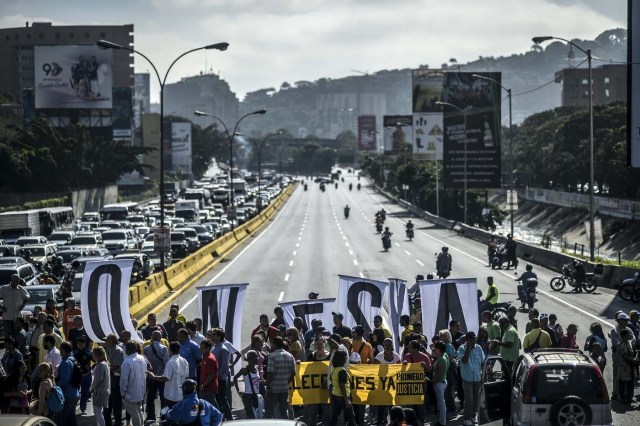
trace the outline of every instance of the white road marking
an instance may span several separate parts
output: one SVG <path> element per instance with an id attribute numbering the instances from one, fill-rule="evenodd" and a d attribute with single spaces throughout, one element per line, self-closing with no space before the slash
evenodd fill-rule
<path id="1" fill-rule="evenodd" d="M 416 258 L 416 262 L 421 266 L 424 266 L 424 263 L 417 259 Z"/>
<path id="2" fill-rule="evenodd" d="M 411 253 L 409 251 L 405 250 L 403 251 L 409 256 L 411 256 Z"/>
<path id="3" fill-rule="evenodd" d="M 537 291 L 560 303 L 565 305 L 601 323 L 610 327 L 614 327 L 615 325 L 596 316 L 587 311 L 577 307 L 572 304 L 538 288 Z M 461 250 L 451 246 L 451 245 L 420 230 L 418 232 L 435 241 L 443 245 L 448 245 L 452 249 L 469 258 L 474 260 L 483 265 L 486 265 L 486 260 L 481 260 Z M 501 270 L 499 272 L 511 279 L 513 279 L 513 275 Z M 378 204 L 381 208 L 384 206 L 376 200 L 373 195 L 369 194 Z M 399 222 L 403 224 L 403 221 L 397 218 L 392 218 Z"/>
<path id="4" fill-rule="evenodd" d="M 350 255 L 354 256 L 353 255 L 353 251 L 352 250 L 348 250 Z"/>
<path id="5" fill-rule="evenodd" d="M 290 274 L 287 273 L 285 276 L 284 282 L 285 280 L 285 282 L 289 280 Z"/>
<path id="6" fill-rule="evenodd" d="M 284 295 L 284 291 L 282 291 L 279 296 L 278 302 L 281 302 L 283 299 Z"/>
<path id="7" fill-rule="evenodd" d="M 355 259 L 353 259 L 353 262 L 356 267 L 358 264 L 357 260 Z"/>
<path id="8" fill-rule="evenodd" d="M 297 251 L 294 251 L 293 254 L 293 256 L 296 256 L 297 255 Z"/>
<path id="9" fill-rule="evenodd" d="M 296 243 L 296 247 L 299 247 L 299 243 Z"/>
<path id="10" fill-rule="evenodd" d="M 400 246 L 399 243 L 395 242 L 394 243 L 398 248 Z"/>
<path id="11" fill-rule="evenodd" d="M 293 260 L 291 260 L 289 264 L 289 267 L 293 266 Z"/>
<path id="12" fill-rule="evenodd" d="M 359 272 L 360 277 L 363 278 L 364 278 L 364 274 L 361 272 Z"/>

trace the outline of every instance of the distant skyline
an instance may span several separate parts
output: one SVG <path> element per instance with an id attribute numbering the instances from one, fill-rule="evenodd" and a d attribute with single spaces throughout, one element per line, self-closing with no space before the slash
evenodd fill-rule
<path id="1" fill-rule="evenodd" d="M 26 22 L 51 22 L 55 25 L 134 25 L 134 47 L 152 59 L 162 76 L 173 59 L 185 51 L 208 44 L 225 41 L 231 44 L 226 52 L 195 52 L 181 59 L 171 71 L 168 81 L 172 82 L 204 72 L 215 72 L 228 83 L 241 100 L 247 92 L 272 87 L 278 90 L 283 82 L 312 81 L 322 78 L 338 78 L 390 69 L 413 68 L 426 64 L 434 69 L 454 57 L 460 64 L 472 61 L 481 56 L 504 56 L 529 51 L 532 36 L 552 35 L 569 39 L 593 39 L 605 30 L 627 27 L 627 2 L 622 0 L 364 0 L 113 0 L 106 2 L 75 0 L 46 1 L 42 0 L 14 1 L 0 0 L 0 28 L 24 27 Z M 153 71 L 142 57 L 135 55 L 135 72 Z M 159 99 L 159 85 L 152 75 L 151 95 L 153 103 Z"/>

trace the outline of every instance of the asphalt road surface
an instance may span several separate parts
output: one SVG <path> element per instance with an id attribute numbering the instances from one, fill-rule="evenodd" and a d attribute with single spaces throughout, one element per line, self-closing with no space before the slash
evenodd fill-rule
<path id="1" fill-rule="evenodd" d="M 237 313 L 237 320 L 242 323 L 242 341 L 237 347 L 248 345 L 251 331 L 258 323 L 259 314 L 266 313 L 273 318 L 273 309 L 279 301 L 306 299 L 310 291 L 319 292 L 321 297 L 337 297 L 338 273 L 384 280 L 390 277 L 404 278 L 412 285 L 417 274 L 426 274 L 435 271 L 435 255 L 443 245 L 449 246 L 453 259 L 452 277 L 477 277 L 479 288 L 486 291 L 486 276 L 493 276 L 500 291 L 500 301 L 516 300 L 517 294 L 513 271 L 493 270 L 487 266 L 485 246 L 413 217 L 416 238 L 411 242 L 404 239 L 404 224 L 410 217 L 408 213 L 375 192 L 361 180 L 362 191 L 356 190 L 357 176 L 343 173 L 344 180 L 337 189 L 329 185 L 323 194 L 317 184 L 308 181 L 309 189 L 298 188 L 282 210 L 267 227 L 228 257 L 228 261 L 218 265 L 196 286 L 249 282 L 244 311 Z M 615 297 L 615 291 L 600 288 L 593 294 L 574 294 L 553 292 L 548 283 L 556 273 L 534 265 L 539 278 L 539 301 L 536 305 L 542 314 L 556 313 L 564 329 L 571 323 L 578 324 L 578 343 L 583 346 L 591 322 L 601 322 L 606 334 L 614 326 L 612 316 L 619 308 L 627 312 L 635 307 Z M 391 251 L 383 252 L 380 236 L 376 235 L 373 220 L 375 212 L 384 207 L 388 213 L 386 224 L 393 233 Z M 637 402 L 630 407 L 613 401 L 614 423 L 618 425 L 640 425 Z M 188 320 L 199 315 L 195 285 L 176 300 Z M 517 315 L 522 339 L 528 316 L 523 311 Z M 612 389 L 610 353 L 605 371 L 607 386 Z M 351 208 L 350 219 L 343 218 L 343 208 L 347 203 Z M 241 414 L 239 400 L 234 396 L 234 413 Z M 518 273 L 523 273 L 525 263 L 521 259 Z M 160 312 L 159 318 L 168 318 L 168 311 Z M 348 191 L 348 183 L 353 183 L 354 190 Z"/>

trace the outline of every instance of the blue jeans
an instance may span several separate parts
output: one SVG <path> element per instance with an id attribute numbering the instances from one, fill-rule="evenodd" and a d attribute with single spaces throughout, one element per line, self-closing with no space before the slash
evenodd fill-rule
<path id="1" fill-rule="evenodd" d="M 92 381 L 92 376 L 89 372 L 89 374 L 84 374 L 81 380 L 81 386 L 80 390 L 81 394 L 80 399 L 80 411 L 85 413 L 87 406 L 87 402 L 89 398 L 90 394 L 90 388 Z"/>
<path id="2" fill-rule="evenodd" d="M 440 424 L 445 425 L 447 416 L 447 410 L 445 400 L 445 391 L 447 387 L 447 383 L 439 382 L 435 384 L 435 392 L 437 401 L 439 421 Z"/>
<path id="3" fill-rule="evenodd" d="M 62 411 L 56 415 L 56 424 L 59 426 L 78 426 L 76 415 L 76 408 L 78 397 L 69 397 L 65 396 L 65 399 Z"/>

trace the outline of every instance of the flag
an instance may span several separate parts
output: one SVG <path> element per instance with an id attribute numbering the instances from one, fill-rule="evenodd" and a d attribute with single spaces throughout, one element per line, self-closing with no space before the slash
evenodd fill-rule
<path id="1" fill-rule="evenodd" d="M 106 336 L 110 334 L 115 334 L 119 336 L 122 331 L 130 331 L 132 340 L 140 341 L 140 339 L 132 322 L 129 310 L 129 288 L 133 266 L 133 260 L 115 260 L 109 261 L 87 262 L 84 269 L 81 286 L 81 308 L 84 327 L 90 339 L 95 342 L 103 343 Z"/>
<path id="2" fill-rule="evenodd" d="M 373 320 L 374 316 L 379 315 L 383 306 L 383 302 L 387 296 L 389 286 L 388 282 L 374 280 L 363 278 L 339 275 L 339 293 L 337 307 L 337 311 L 344 315 L 343 325 L 350 327 L 361 325 L 365 328 L 365 335 L 372 331 L 373 325 Z"/>
<path id="3" fill-rule="evenodd" d="M 199 309 L 203 323 L 203 332 L 213 328 L 222 328 L 225 332 L 225 338 L 234 346 L 239 346 L 241 341 L 241 322 L 245 292 L 248 285 L 246 282 L 241 284 L 231 284 L 197 287 L 198 295 Z"/>
<path id="4" fill-rule="evenodd" d="M 471 331 L 478 333 L 479 325 L 477 286 L 476 278 L 461 278 L 457 279 L 429 280 L 420 282 L 420 290 L 422 313 L 423 334 L 429 338 L 434 335 L 440 330 L 449 328 L 449 321 L 456 318 L 460 323 L 460 330 L 464 333 Z"/>
<path id="5" fill-rule="evenodd" d="M 302 318 L 305 322 L 307 329 L 311 329 L 311 321 L 314 319 L 320 319 L 324 327 L 330 330 L 333 323 L 333 318 L 332 313 L 336 298 L 327 298 L 325 299 L 313 299 L 278 303 L 284 312 L 284 317 L 287 327 L 292 327 L 294 318 L 298 317 Z"/>

